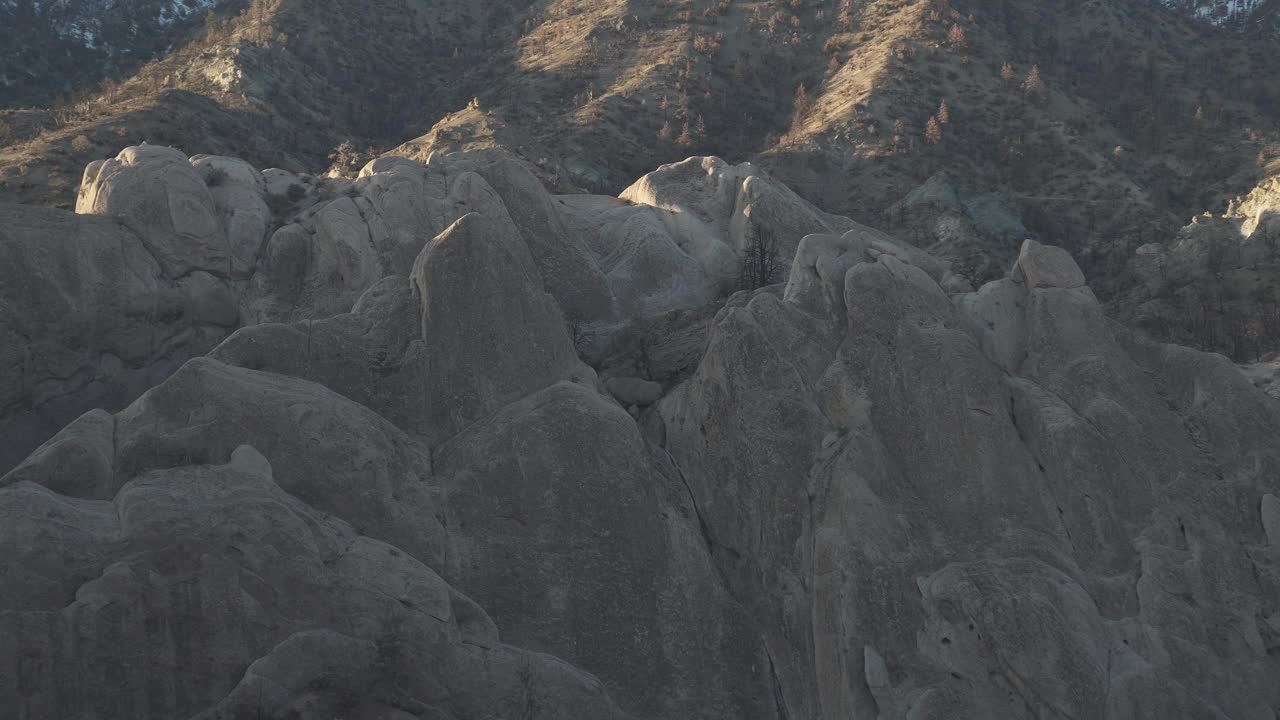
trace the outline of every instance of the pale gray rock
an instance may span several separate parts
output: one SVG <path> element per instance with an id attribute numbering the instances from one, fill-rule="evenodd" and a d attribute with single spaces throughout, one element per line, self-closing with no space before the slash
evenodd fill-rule
<path id="1" fill-rule="evenodd" d="M 950 300 L 934 277 L 888 253 L 851 256 L 829 239 L 802 242 L 793 292 L 732 298 L 717 319 L 700 369 L 659 403 L 663 422 L 654 428 L 693 491 L 718 566 L 734 596 L 759 616 L 776 668 L 781 703 L 791 717 L 1142 717 L 1149 707 L 1188 717 L 1264 717 L 1276 705 L 1273 610 L 1277 578 L 1259 518 L 1261 498 L 1274 493 L 1278 407 L 1224 358 L 1142 340 L 1108 320 L 1091 291 L 1074 283 L 1079 269 L 1057 252 L 1024 266 L 1023 282 L 1002 281 Z M 842 278 L 816 271 L 822 257 L 852 261 Z M 843 310 L 819 300 L 841 292 Z"/>
<path id="2" fill-rule="evenodd" d="M 1273 547 L 1280 548 L 1280 497 L 1271 494 L 1263 495 L 1261 506 L 1261 519 L 1268 541 Z"/>
<path id="3" fill-rule="evenodd" d="M 115 491 L 114 473 L 115 449 L 115 417 L 103 410 L 93 410 L 72 422 L 51 439 L 35 450 L 21 465 L 0 478 L 0 487 L 26 481 L 39 483 L 48 481 L 51 490 L 67 496 L 94 499 L 110 499 Z"/>
<path id="4" fill-rule="evenodd" d="M 1251 192 L 1229 203 L 1225 213 L 1198 215 L 1172 237 L 1138 247 L 1127 266 L 1133 281 L 1118 289 L 1113 309 L 1119 317 L 1158 338 L 1225 354 L 1242 363 L 1257 363 L 1280 348 L 1280 326 L 1275 321 L 1280 303 L 1280 184 L 1280 176 L 1264 179 Z"/>
<path id="5" fill-rule="evenodd" d="M 512 224 L 503 224 L 473 212 L 458 220 L 424 249 L 415 266 L 412 279 L 422 303 L 422 339 L 433 351 L 428 354 L 426 372 L 429 393 L 423 399 L 433 427 L 446 438 L 503 406 L 550 384 L 569 379 L 579 362 L 556 302 L 544 291 L 529 252 Z"/>
<path id="6" fill-rule="evenodd" d="M 613 377 L 607 379 L 605 383 L 610 393 L 624 406 L 646 406 L 651 405 L 659 400 L 663 393 L 663 388 L 659 383 L 632 377 Z"/>
<path id="7" fill-rule="evenodd" d="M 0 209 L 0 438 L 0 472 L 6 471 L 73 419 L 95 408 L 120 409 L 175 370 L 185 359 L 206 352 L 225 337 L 237 314 L 233 297 L 223 280 L 197 271 L 175 286 L 164 278 L 162 269 L 141 240 L 116 220 L 46 209 L 10 206 Z"/>
<path id="8" fill-rule="evenodd" d="M 226 365 L 211 359 L 197 358 L 118 415 L 114 438 L 117 479 L 132 477 L 153 468 L 212 462 L 241 444 L 254 443 L 277 469 L 276 480 L 285 489 L 318 510 L 341 516 L 363 533 L 386 540 L 427 563 L 437 564 L 444 551 L 444 535 L 431 489 L 423 481 L 432 472 L 428 449 L 367 408 L 311 382 Z"/>
<path id="9" fill-rule="evenodd" d="M 841 236 L 826 234 L 808 235 L 801 239 L 792 265 L 784 295 L 785 299 L 818 314 L 842 317 L 845 306 L 843 300 L 845 275 L 852 265 L 869 259 L 870 244 L 864 236 L 851 232 Z"/>
<path id="10" fill-rule="evenodd" d="M 1061 248 L 1041 244 L 1029 239 L 1024 241 L 1023 245 L 1011 275 L 1013 281 L 1023 283 L 1030 289 L 1051 288 L 1074 289 L 1085 285 L 1084 275 L 1069 254 Z"/>
<path id="11" fill-rule="evenodd" d="M 766 684 L 766 662 L 740 611 L 719 584 L 695 526 L 663 498 L 635 423 L 623 410 L 582 385 L 561 382 L 510 405 L 436 449 L 436 469 L 449 510 L 450 551 L 441 574 L 490 612 L 507 643 L 554 654 L 599 675 L 615 699 L 642 717 L 693 717 L 709 712 L 727 717 L 775 717 L 774 702 Z"/>
<path id="12" fill-rule="evenodd" d="M 823 212 L 750 163 L 731 165 L 716 157 L 692 157 L 680 162 L 665 165 L 641 178 L 621 193 L 622 199 L 668 211 L 664 216 L 675 235 L 715 237 L 741 258 L 753 242 L 761 242 L 772 248 L 784 270 L 778 281 L 784 280 L 799 241 L 804 235 L 816 233 L 842 233 L 857 226 L 850 219 Z"/>
<path id="13" fill-rule="evenodd" d="M 178 277 L 196 269 L 224 275 L 232 268 L 232 260 L 213 197 L 203 178 L 179 150 L 146 144 L 123 149 L 116 158 L 92 163 L 86 168 L 76 206 L 76 213 L 102 215 L 118 219 L 138 235 L 169 277 Z"/>
<path id="14" fill-rule="evenodd" d="M 392 546 L 361 536 L 346 522 L 322 515 L 282 490 L 273 480 L 272 465 L 252 447 L 238 447 L 225 464 L 186 466 L 146 473 L 124 484 L 112 500 L 73 500 L 26 481 L 0 489 L 0 541 L 19 552 L 0 559 L 7 578 L 0 596 L 6 650 L 0 658 L 0 706 L 29 717 L 196 717 L 205 720 L 257 717 L 329 718 L 353 712 L 372 718 L 405 711 L 412 717 L 625 718 L 596 679 L 551 657 L 514 648 L 475 628 L 488 625 L 481 610 L 424 565 Z M 56 587 L 62 612 L 44 611 Z M 73 680 L 78 692 L 65 692 Z"/>
<path id="15" fill-rule="evenodd" d="M 320 320 L 305 320 L 294 323 L 266 323 L 242 328 L 209 353 L 209 357 L 228 364 L 305 379 L 322 385 L 373 410 L 407 432 L 423 435 L 430 434 L 427 415 L 426 353 L 430 351 L 420 337 L 420 300 L 414 296 L 408 277 L 390 276 L 366 290 L 351 312 Z"/>
<path id="16" fill-rule="evenodd" d="M 247 277 L 253 270 L 271 224 L 272 213 L 265 200 L 266 184 L 261 174 L 245 161 L 227 157 L 198 155 L 191 158 L 190 162 L 208 186 L 225 235 L 231 262 L 230 274 Z"/>
<path id="17" fill-rule="evenodd" d="M 1276 562 L 1280 405 L 1227 358 L 1152 341 L 1111 320 L 1066 252 L 1028 242 L 1009 276 L 968 292 L 947 263 L 880 232 L 821 214 L 752 168 L 699 158 L 659 169 L 621 198 L 555 198 L 493 154 L 460 154 L 418 163 L 382 157 L 349 182 L 306 181 L 273 235 L 245 280 L 198 268 L 170 281 L 140 238 L 108 218 L 16 211 L 2 228 L 0 380 L 21 409 L 2 420 L 25 431 L 19 465 L 0 480 L 0 715 L 20 717 L 369 718 L 916 718 L 1271 718 L 1280 704 L 1280 570 Z M 767 287 L 722 297 L 725 261 L 763 233 L 776 233 L 789 272 Z M 105 384 L 146 372 L 148 390 L 115 415 L 78 404 L 103 395 L 69 393 L 66 370 Z M 26 432 L 22 406 L 34 388 L 69 401 L 57 429 Z M 214 188 L 257 182 L 244 166 L 229 164 Z M 244 323 L 206 358 L 187 357 Z M 290 177 L 262 173 L 265 198 Z M 959 194 L 946 212 L 976 214 Z"/>
<path id="18" fill-rule="evenodd" d="M 709 232 L 672 232 L 679 224 L 670 212 L 644 205 L 636 205 L 614 198 L 570 194 L 555 199 L 569 232 L 584 238 L 622 313 L 631 316 L 651 316 L 673 310 L 703 307 L 734 282 L 738 266 L 737 257 L 731 248 Z"/>
<path id="19" fill-rule="evenodd" d="M 608 324 L 618 320 L 617 301 L 609 287 L 609 283 L 582 238 L 570 232 L 555 201 L 534 175 L 519 162 L 508 157 L 463 153 L 449 156 L 444 162 L 453 171 L 473 171 L 485 180 L 500 198 L 532 255 L 545 290 L 553 296 L 565 315 L 572 321 L 587 324 Z"/>
<path id="20" fill-rule="evenodd" d="M 1280 401 L 1280 354 L 1256 363 L 1241 366 L 1241 370 L 1253 383 L 1258 388 L 1272 397 Z"/>
<path id="21" fill-rule="evenodd" d="M 1027 294 L 1025 287 L 1009 278 L 989 282 L 976 292 L 960 294 L 955 300 L 957 307 L 968 320 L 986 355 L 1002 368 L 1011 373 L 1017 373 L 1025 355 L 1024 325 Z"/>

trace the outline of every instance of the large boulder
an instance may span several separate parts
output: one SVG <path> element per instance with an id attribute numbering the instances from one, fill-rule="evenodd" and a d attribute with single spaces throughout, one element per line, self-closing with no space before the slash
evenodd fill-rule
<path id="1" fill-rule="evenodd" d="M 750 163 L 731 165 L 716 157 L 692 157 L 680 162 L 665 165 L 641 178 L 621 193 L 622 199 L 668 211 L 660 216 L 675 235 L 712 236 L 731 249 L 740 261 L 754 248 L 763 249 L 781 268 L 776 277 L 768 278 L 769 283 L 784 281 L 799 239 L 808 233 L 844 232 L 856 226 L 851 220 L 821 211 Z"/>
<path id="2" fill-rule="evenodd" d="M 617 301 L 619 310 L 629 317 L 650 317 L 669 311 L 704 306 L 735 282 L 738 265 L 735 253 L 719 238 L 693 227 L 688 234 L 673 233 L 674 221 L 669 211 L 643 205 L 636 205 L 613 198 L 579 195 L 556 198 L 571 233 L 584 238 Z"/>
<path id="3" fill-rule="evenodd" d="M 461 218 L 430 243 L 418 258 L 411 278 L 422 302 L 422 338 L 430 349 L 425 372 L 430 390 L 423 400 L 434 431 L 446 438 L 503 406 L 555 382 L 572 378 L 580 365 L 557 303 L 545 292 L 527 247 L 510 222 L 501 223 L 474 212 Z"/>
<path id="4" fill-rule="evenodd" d="M 1084 275 L 1069 254 L 1060 247 L 1043 245 L 1033 240 L 1027 239 L 1023 244 L 1011 275 L 1013 281 L 1025 283 L 1029 289 L 1051 288 L 1072 289 L 1079 288 L 1085 285 Z"/>
<path id="5" fill-rule="evenodd" d="M 272 464 L 252 447 L 240 446 L 214 463 L 173 467 L 133 477 L 109 500 L 76 500 L 26 480 L 0 489 L 0 568 L 7 580 L 0 592 L 0 706 L 15 717 L 191 717 L 220 720 L 248 717 L 434 717 L 625 718 L 595 678 L 556 659 L 505 644 L 484 611 L 415 558 L 297 500 L 276 483 Z"/>
<path id="6" fill-rule="evenodd" d="M 642 717 L 695 717 L 708 711 L 708 701 L 724 717 L 774 718 L 773 700 L 763 683 L 766 659 L 735 604 L 720 587 L 694 524 L 652 471 L 645 446 L 630 416 L 592 390 L 573 383 L 559 383 L 510 405 L 437 449 L 437 471 L 449 511 L 450 553 L 441 573 L 491 613 L 509 643 L 558 655 L 599 675 L 615 698 Z"/>
<path id="7" fill-rule="evenodd" d="M 214 199 L 204 179 L 184 154 L 174 148 L 144 145 L 125 148 L 113 159 L 93 162 L 86 168 L 76 206 L 76 213 L 100 215 L 116 218 L 138 235 L 169 277 L 178 277 L 196 269 L 227 276 L 235 270 Z"/>
<path id="8" fill-rule="evenodd" d="M 1272 598 L 1280 582 L 1267 542 L 1274 522 L 1280 408 L 1224 358 L 1146 341 L 1110 321 L 1067 254 L 1030 243 L 1011 277 L 950 298 L 936 276 L 900 253 L 874 252 L 855 238 L 815 234 L 802 240 L 782 299 L 771 288 L 732 299 L 716 319 L 702 364 L 690 379 L 658 402 L 660 421 L 642 424 L 665 447 L 695 498 L 713 556 L 729 590 L 758 620 L 775 667 L 780 704 L 791 717 L 1142 717 L 1146 707 L 1190 717 L 1265 717 L 1280 699 L 1275 686 L 1278 613 Z"/>
<path id="9" fill-rule="evenodd" d="M 7 206 L 0 209 L 0 438 L 0 472 L 6 471 L 71 420 L 94 408 L 120 409 L 175 370 L 185 359 L 208 351 L 239 322 L 235 300 L 223 281 L 205 273 L 194 272 L 176 286 L 165 279 L 163 270 L 141 240 L 116 220 L 38 208 Z"/>
<path id="10" fill-rule="evenodd" d="M 191 163 L 210 190 L 218 216 L 225 233 L 234 273 L 238 276 L 248 275 L 254 268 L 272 221 L 272 212 L 266 201 L 264 178 L 248 163 L 240 159 L 216 156 L 198 155 L 191 158 Z"/>
<path id="11" fill-rule="evenodd" d="M 530 252 L 546 291 L 553 296 L 565 315 L 573 322 L 584 325 L 611 325 L 619 320 L 619 307 L 607 280 L 583 239 L 567 227 L 560 206 L 531 172 L 520 162 L 505 156 L 479 152 L 433 158 L 430 167 L 441 165 L 449 172 L 474 172 L 484 179 L 501 200 Z"/>
<path id="12" fill-rule="evenodd" d="M 1157 338 L 1223 353 L 1242 363 L 1254 363 L 1280 349 L 1280 325 L 1276 321 L 1280 307 L 1280 177 L 1270 177 L 1259 184 L 1250 193 L 1230 203 L 1225 213 L 1215 215 L 1206 213 L 1193 219 L 1169 239 L 1139 246 L 1129 260 L 1129 283 L 1117 290 L 1113 309 L 1119 317 Z"/>

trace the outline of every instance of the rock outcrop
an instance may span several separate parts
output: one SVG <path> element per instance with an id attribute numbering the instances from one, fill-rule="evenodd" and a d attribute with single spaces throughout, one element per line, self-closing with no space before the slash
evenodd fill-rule
<path id="1" fill-rule="evenodd" d="M 981 283 L 1001 277 L 1017 253 L 1019 245 L 1030 233 L 1023 224 L 1016 206 L 1004 195 L 992 192 L 976 194 L 959 192 L 954 177 L 944 172 L 933 176 L 886 210 L 885 217 L 887 228 L 898 236 L 953 264 L 958 274 L 973 282 Z"/>
<path id="2" fill-rule="evenodd" d="M 76 206 L 77 213 L 108 216 L 119 220 L 142 240 L 168 277 L 177 278 L 194 271 L 230 274 L 233 266 L 214 199 L 205 181 L 181 151 L 169 147 L 143 145 L 124 149 L 116 158 L 92 163 L 86 168 Z"/>
<path id="3" fill-rule="evenodd" d="M 1274 176 L 1259 184 L 1251 193 L 1232 202 L 1226 212 L 1220 215 L 1206 214 L 1196 217 L 1166 243 L 1150 243 L 1137 248 L 1129 264 L 1135 283 L 1121 299 L 1120 314 L 1125 320 L 1160 338 L 1226 354 L 1240 362 L 1253 362 L 1280 347 L 1280 240 L 1280 178 Z"/>
<path id="4" fill-rule="evenodd" d="M 89 180 L 117 219 L 17 209 L 0 232 L 2 430 L 18 438 L 0 495 L 0 715 L 20 717 L 269 718 L 678 718 L 788 720 L 860 717 L 1270 717 L 1280 705 L 1280 474 L 1280 403 L 1224 357 L 1149 341 L 1108 318 L 1068 253 L 1027 240 L 1006 276 L 972 291 L 935 257 L 880 232 L 819 211 L 751 168 L 698 158 L 658 170 L 618 198 L 550 196 L 521 165 L 490 153 L 374 160 L 352 181 L 255 172 L 233 160 L 125 153 L 140 160 Z M 185 189 L 196 172 L 232 269 L 179 267 L 196 235 L 142 213 L 112 182 L 167 198 L 166 171 Z M 741 259 L 763 237 L 781 260 L 777 282 L 732 293 Z"/>

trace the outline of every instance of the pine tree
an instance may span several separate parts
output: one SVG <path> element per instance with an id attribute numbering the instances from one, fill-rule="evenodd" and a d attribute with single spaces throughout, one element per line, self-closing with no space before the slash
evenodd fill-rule
<path id="1" fill-rule="evenodd" d="M 681 133 L 676 142 L 681 147 L 687 149 L 691 147 L 694 142 L 689 123 L 686 121 L 683 125 Z"/>
<path id="2" fill-rule="evenodd" d="M 940 104 L 937 114 L 937 118 L 940 124 L 945 125 L 949 124 L 950 118 L 949 108 L 947 103 L 944 99 Z"/>
<path id="3" fill-rule="evenodd" d="M 930 144 L 936 145 L 941 143 L 943 139 L 942 130 L 942 126 L 939 120 L 936 116 L 931 116 L 926 124 L 925 137 L 926 141 Z"/>
<path id="4" fill-rule="evenodd" d="M 1016 75 L 1015 71 L 1012 65 L 1006 62 L 1002 66 L 1000 72 L 1000 77 L 1006 81 L 1012 81 L 1015 79 Z"/>
<path id="5" fill-rule="evenodd" d="M 805 84 L 802 81 L 796 89 L 793 107 L 792 127 L 795 128 L 802 124 L 804 115 L 808 112 L 809 102 L 807 91 Z"/>
<path id="6" fill-rule="evenodd" d="M 1029 94 L 1039 95 L 1045 91 L 1045 86 L 1039 70 L 1038 65 L 1033 65 L 1025 79 L 1022 86 L 1024 91 Z"/>
<path id="7" fill-rule="evenodd" d="M 958 24 L 953 24 L 948 34 L 948 42 L 951 47 L 958 50 L 963 50 L 968 48 L 967 36 L 963 28 Z"/>

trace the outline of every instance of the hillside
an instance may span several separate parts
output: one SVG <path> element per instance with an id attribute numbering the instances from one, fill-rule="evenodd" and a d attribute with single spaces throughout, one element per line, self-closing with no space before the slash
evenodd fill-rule
<path id="1" fill-rule="evenodd" d="M 1275 21 L 1278 7 L 1273 0 L 1160 0 L 1168 7 L 1187 16 L 1225 29 L 1247 32 L 1266 28 Z"/>
<path id="2" fill-rule="evenodd" d="M 0 152 L 0 199 L 70 208 L 82 165 L 142 139 L 313 173 L 325 171 L 336 146 L 350 140 L 349 164 L 417 137 L 401 152 L 423 157 L 431 151 L 503 146 L 560 189 L 615 193 L 655 164 L 702 152 L 756 161 L 824 209 L 882 225 L 954 261 L 976 283 L 997 277 L 1018 249 L 1017 227 L 1076 252 L 1104 299 L 1117 302 L 1134 282 L 1126 269 L 1137 247 L 1171 238 L 1195 214 L 1218 211 L 1276 170 L 1280 88 L 1265 79 L 1280 74 L 1275 38 L 1244 42 L 1146 2 L 1119 0 L 966 3 L 941 0 L 896 1 L 665 0 L 653 5 L 622 2 L 496 2 L 481 12 L 469 3 L 386 0 L 355 13 L 341 1 L 263 0 L 94 99 L 51 113 L 9 113 L 4 118 L 13 143 Z M 1001 210 L 994 229 L 968 210 L 939 234 L 934 209 L 889 213 L 940 172 L 958 195 Z M 932 139 L 927 128 L 945 101 L 947 118 Z M 1037 88 L 1023 89 L 1033 68 L 1040 74 Z"/>
<path id="3" fill-rule="evenodd" d="M 0 108 L 40 105 L 86 93 L 103 81 L 114 82 L 133 73 L 140 65 L 165 53 L 175 45 L 187 42 L 211 13 L 215 17 L 236 11 L 246 3 L 235 0 L 0 0 Z"/>
<path id="4" fill-rule="evenodd" d="M 24 720 L 631 720 L 1276 719 L 1280 712 L 1280 84 L 1280 35 L 1267 25 L 1275 4 L 1093 0 L 322 0 L 0 2 L 0 290 L 0 718 Z"/>

